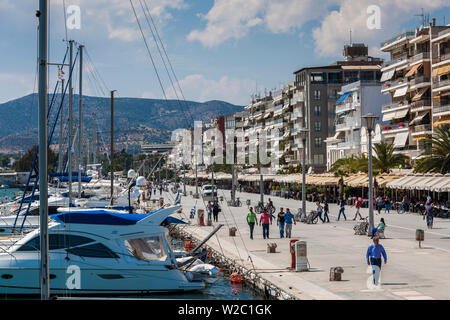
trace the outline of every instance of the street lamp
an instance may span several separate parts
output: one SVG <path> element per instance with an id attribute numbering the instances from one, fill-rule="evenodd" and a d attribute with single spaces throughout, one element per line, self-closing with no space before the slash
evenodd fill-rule
<path id="1" fill-rule="evenodd" d="M 372 138 L 371 133 L 374 129 L 375 125 L 375 120 L 379 118 L 371 113 L 362 116 L 362 118 L 366 120 L 367 127 L 368 133 L 368 143 L 369 141 L 368 149 L 368 178 L 369 200 L 369 222 L 368 235 L 371 235 L 374 227 L 373 204 L 373 192 L 372 169 Z"/>
<path id="2" fill-rule="evenodd" d="M 309 129 L 303 128 L 299 130 L 301 139 L 302 139 L 302 214 L 306 216 L 306 141 L 309 133 Z"/>

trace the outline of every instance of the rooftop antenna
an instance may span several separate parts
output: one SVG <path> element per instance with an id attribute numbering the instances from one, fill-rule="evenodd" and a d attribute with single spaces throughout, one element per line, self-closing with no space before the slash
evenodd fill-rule
<path id="1" fill-rule="evenodd" d="M 352 44 L 352 31 L 351 28 L 349 33 L 350 35 L 350 47 Z"/>

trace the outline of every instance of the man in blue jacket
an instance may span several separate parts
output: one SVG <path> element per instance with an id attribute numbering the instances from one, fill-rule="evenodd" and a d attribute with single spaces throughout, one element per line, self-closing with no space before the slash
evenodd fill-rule
<path id="1" fill-rule="evenodd" d="M 370 245 L 367 250 L 366 255 L 366 260 L 368 265 L 372 265 L 373 272 L 374 276 L 373 279 L 375 286 L 378 282 L 378 277 L 375 268 L 376 265 L 379 269 L 378 271 L 381 271 L 382 260 L 381 257 L 382 255 L 383 257 L 385 265 L 387 262 L 387 256 L 386 252 L 384 248 L 380 243 L 379 245 L 379 238 L 374 236 L 373 240 L 373 244 Z"/>

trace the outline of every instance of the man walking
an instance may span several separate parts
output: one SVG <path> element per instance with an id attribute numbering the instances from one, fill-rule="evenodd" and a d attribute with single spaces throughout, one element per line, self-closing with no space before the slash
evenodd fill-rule
<path id="1" fill-rule="evenodd" d="M 250 230 L 250 239 L 254 240 L 253 239 L 253 229 L 254 231 L 255 222 L 257 225 L 257 217 L 254 211 L 253 212 L 253 207 L 250 207 L 247 216 L 247 222 L 249 226 Z"/>
<path id="2" fill-rule="evenodd" d="M 285 224 L 286 236 L 287 238 L 291 238 L 292 226 L 293 223 L 296 224 L 296 222 L 294 218 L 294 215 L 291 213 L 289 208 L 286 209 L 285 218 Z"/>
<path id="3" fill-rule="evenodd" d="M 207 217 L 208 221 L 212 220 L 212 216 L 213 206 L 209 200 L 206 208 L 207 212 Z"/>
<path id="4" fill-rule="evenodd" d="M 315 220 L 318 216 L 319 218 L 322 222 L 324 222 L 324 218 L 323 220 L 322 215 L 323 210 L 320 204 L 320 202 L 316 202 L 316 207 L 317 205 L 316 212 L 316 216 L 314 218 Z"/>
<path id="5" fill-rule="evenodd" d="M 381 256 L 383 256 L 384 262 L 386 265 L 387 261 L 387 256 L 384 247 L 380 244 L 379 243 L 379 238 L 374 236 L 373 240 L 373 244 L 370 245 L 367 250 L 366 255 L 366 260 L 368 265 L 372 265 L 373 279 L 374 285 L 377 285 L 378 283 L 379 274 L 381 270 L 382 261 Z M 376 270 L 376 267 L 378 267 L 378 270 Z"/>
<path id="6" fill-rule="evenodd" d="M 219 205 L 218 205 L 217 201 L 214 201 L 213 207 L 212 209 L 214 222 L 218 222 L 218 214 L 220 211 Z"/>
<path id="7" fill-rule="evenodd" d="M 361 200 L 358 198 L 355 203 L 354 205 L 356 209 L 355 218 L 354 216 L 353 220 L 356 220 L 357 216 L 359 215 L 359 216 L 361 220 L 363 219 L 360 213 L 361 204 Z"/>
<path id="8" fill-rule="evenodd" d="M 323 221 L 324 223 L 327 222 L 329 223 L 330 221 L 328 215 L 329 210 L 329 206 L 327 201 L 328 200 L 324 199 L 323 204 L 324 212 L 324 216 Z"/>
<path id="9" fill-rule="evenodd" d="M 277 224 L 279 227 L 280 234 L 280 238 L 284 238 L 285 219 L 285 215 L 282 207 L 280 207 L 280 211 L 277 216 Z"/>
<path id="10" fill-rule="evenodd" d="M 340 203 L 339 204 L 340 208 L 337 221 L 338 220 L 339 222 L 340 218 L 341 212 L 346 222 L 345 207 L 345 203 L 344 199 L 340 199 Z"/>
<path id="11" fill-rule="evenodd" d="M 272 224 L 272 216 L 266 211 L 265 211 L 261 214 L 260 219 L 260 225 L 262 225 L 263 237 L 265 239 L 269 239 L 269 223 Z"/>

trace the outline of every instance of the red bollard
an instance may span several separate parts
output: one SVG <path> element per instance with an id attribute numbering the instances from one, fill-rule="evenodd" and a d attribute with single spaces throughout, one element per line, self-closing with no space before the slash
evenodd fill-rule
<path id="1" fill-rule="evenodd" d="M 294 243 L 300 240 L 298 239 L 292 239 L 289 241 L 289 245 L 291 256 L 291 269 L 295 269 L 296 263 L 295 248 Z"/>

